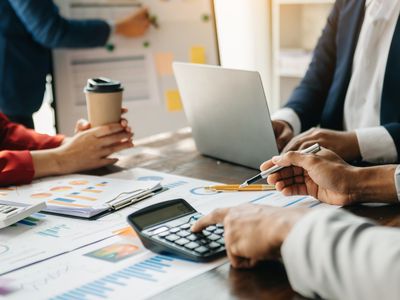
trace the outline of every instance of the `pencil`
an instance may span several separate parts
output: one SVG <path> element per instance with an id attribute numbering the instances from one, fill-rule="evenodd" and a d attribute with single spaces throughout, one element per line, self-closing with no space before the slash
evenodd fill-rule
<path id="1" fill-rule="evenodd" d="M 259 184 L 257 185 L 250 185 L 246 187 L 240 188 L 240 185 L 218 185 L 205 187 L 205 189 L 209 190 L 218 191 L 262 191 L 275 190 L 275 185 Z"/>

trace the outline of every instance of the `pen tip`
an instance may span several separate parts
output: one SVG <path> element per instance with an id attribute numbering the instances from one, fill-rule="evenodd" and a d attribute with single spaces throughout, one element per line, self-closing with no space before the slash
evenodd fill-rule
<path id="1" fill-rule="evenodd" d="M 239 188 L 244 188 L 248 186 L 248 184 L 246 183 L 244 183 L 240 185 Z"/>

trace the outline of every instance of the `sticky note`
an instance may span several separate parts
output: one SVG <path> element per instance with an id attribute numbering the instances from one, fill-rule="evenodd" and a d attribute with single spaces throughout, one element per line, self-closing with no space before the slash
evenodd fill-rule
<path id="1" fill-rule="evenodd" d="M 195 46 L 191 48 L 190 53 L 190 61 L 191 63 L 204 64 L 206 63 L 206 55 L 205 48 L 200 46 Z"/>
<path id="2" fill-rule="evenodd" d="M 173 54 L 171 53 L 156 53 L 155 56 L 155 62 L 158 74 L 162 76 L 168 76 L 173 75 L 172 65 L 173 59 Z"/>
<path id="3" fill-rule="evenodd" d="M 182 111 L 182 109 L 183 109 L 181 100 L 180 95 L 178 90 L 168 90 L 165 95 L 166 97 L 166 101 L 167 109 L 169 112 L 173 112 Z"/>

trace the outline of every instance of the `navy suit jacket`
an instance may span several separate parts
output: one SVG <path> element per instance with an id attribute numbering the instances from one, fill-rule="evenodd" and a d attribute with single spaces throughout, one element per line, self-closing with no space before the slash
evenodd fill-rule
<path id="1" fill-rule="evenodd" d="M 100 20 L 68 20 L 60 16 L 58 8 L 51 0 L 0 0 L 0 110 L 8 115 L 30 116 L 41 107 L 45 88 L 45 76 L 51 72 L 51 48 L 82 48 L 104 46 L 110 34 L 110 28 L 107 22 Z"/>
<path id="2" fill-rule="evenodd" d="M 323 128 L 338 130 L 343 130 L 344 103 L 351 76 L 353 59 L 365 12 L 365 0 L 337 0 L 332 11 L 329 16 L 327 24 L 317 44 L 312 61 L 305 76 L 299 86 L 295 89 L 286 106 L 294 110 L 298 115 L 301 121 L 303 131 L 315 126 L 319 125 Z M 381 100 L 381 110 L 380 115 L 381 125 L 387 129 L 394 141 L 400 159 L 400 18 L 396 26 L 389 54 L 385 73 L 383 89 Z"/>

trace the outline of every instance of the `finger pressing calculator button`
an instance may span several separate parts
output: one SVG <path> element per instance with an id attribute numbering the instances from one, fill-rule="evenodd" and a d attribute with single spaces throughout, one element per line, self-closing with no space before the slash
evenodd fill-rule
<path id="1" fill-rule="evenodd" d="M 171 234 L 167 236 L 166 239 L 167 240 L 173 242 L 176 240 L 178 240 L 180 237 L 174 234 Z"/>
<path id="2" fill-rule="evenodd" d="M 168 231 L 171 233 L 176 233 L 180 231 L 180 229 L 175 227 L 176 228 L 172 228 Z"/>
<path id="3" fill-rule="evenodd" d="M 212 225 L 213 226 L 209 226 L 205 229 L 207 230 L 211 232 L 212 232 L 217 229 L 217 227 Z"/>
<path id="4" fill-rule="evenodd" d="M 208 239 L 212 241 L 215 241 L 221 238 L 221 237 L 215 234 L 212 234 L 208 236 Z"/>
<path id="5" fill-rule="evenodd" d="M 221 247 L 221 245 L 220 244 L 215 242 L 212 242 L 207 246 L 211 249 L 215 249 Z"/>
<path id="6" fill-rule="evenodd" d="M 187 223 L 182 225 L 181 224 L 180 228 L 186 230 L 184 229 L 188 229 L 192 226 L 191 225 Z"/>
<path id="7" fill-rule="evenodd" d="M 197 248 L 193 251 L 199 252 L 197 253 L 203 254 L 209 251 L 208 250 L 206 247 L 202 246 L 201 246 Z"/>
<path id="8" fill-rule="evenodd" d="M 196 248 L 200 246 L 198 243 L 194 242 L 189 242 L 191 243 L 185 244 L 185 248 L 189 249 L 191 250 Z"/>
<path id="9" fill-rule="evenodd" d="M 225 244 L 224 238 L 222 238 L 216 241 L 216 242 L 222 245 L 226 245 Z"/>
<path id="10" fill-rule="evenodd" d="M 184 238 L 181 238 L 177 240 L 176 239 L 175 244 L 182 246 L 190 242 L 189 240 Z"/>
<path id="11" fill-rule="evenodd" d="M 191 235 L 191 233 L 187 231 L 180 231 L 176 234 L 181 237 L 185 237 Z"/>

